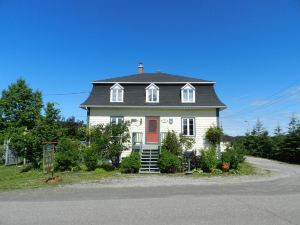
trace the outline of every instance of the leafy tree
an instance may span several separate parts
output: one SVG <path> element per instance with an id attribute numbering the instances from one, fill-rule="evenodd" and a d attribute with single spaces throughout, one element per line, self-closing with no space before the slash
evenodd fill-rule
<path id="1" fill-rule="evenodd" d="M 119 124 L 109 124 L 105 126 L 101 125 L 95 127 L 91 129 L 91 143 L 95 145 L 96 146 L 96 150 L 98 153 L 99 157 L 110 160 L 111 161 L 113 166 L 115 167 L 119 167 L 120 162 L 120 158 L 122 151 L 126 148 L 126 144 L 129 140 L 130 136 L 128 130 L 128 124 L 126 123 L 121 123 Z"/>
<path id="2" fill-rule="evenodd" d="M 32 130 L 36 124 L 36 121 L 40 118 L 40 114 L 42 107 L 42 96 L 40 91 L 33 91 L 26 83 L 24 79 L 18 79 L 17 82 L 10 85 L 7 90 L 2 90 L 2 95 L 0 101 L 0 107 L 1 123 L 6 125 L 6 127 L 20 128 L 23 127 L 28 130 Z"/>
<path id="3" fill-rule="evenodd" d="M 65 136 L 81 140 L 85 140 L 86 136 L 86 126 L 83 121 L 76 121 L 75 116 L 68 118 L 61 121 L 63 129 L 64 135 Z"/>
<path id="4" fill-rule="evenodd" d="M 119 167 L 120 162 L 120 158 L 122 151 L 127 148 L 126 147 L 125 143 L 127 143 L 128 142 L 130 137 L 128 129 L 128 123 L 121 123 L 117 124 L 110 124 L 106 125 L 105 130 L 105 136 L 108 137 L 109 142 L 108 143 L 108 147 L 104 153 L 105 158 L 107 158 L 111 160 L 113 166 L 118 167 Z"/>
<path id="5" fill-rule="evenodd" d="M 79 166 L 80 160 L 79 142 L 68 138 L 62 138 L 58 144 L 56 150 L 55 160 L 56 162 L 56 169 L 62 170 L 63 171 L 68 170 L 72 170 L 72 168 Z"/>
<path id="6" fill-rule="evenodd" d="M 61 117 L 60 114 L 60 110 L 55 108 L 55 104 L 50 102 L 48 102 L 44 110 L 45 111 L 45 115 L 39 119 L 39 120 L 34 130 L 33 129 L 34 133 L 41 143 L 42 145 L 42 142 L 57 142 L 62 136 L 62 127 L 60 121 Z"/>

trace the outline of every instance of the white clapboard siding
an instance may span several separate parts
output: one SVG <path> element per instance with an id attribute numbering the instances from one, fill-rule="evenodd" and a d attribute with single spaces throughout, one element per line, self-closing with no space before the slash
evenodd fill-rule
<path id="1" fill-rule="evenodd" d="M 160 117 L 160 132 L 175 131 L 179 135 L 181 132 L 181 122 L 182 118 L 187 117 L 195 118 L 195 138 L 196 142 L 192 149 L 200 150 L 206 146 L 205 139 L 205 133 L 208 128 L 217 124 L 216 109 L 146 109 L 142 109 L 110 108 L 91 108 L 90 111 L 89 123 L 91 127 L 92 126 L 100 124 L 106 124 L 110 122 L 110 116 L 123 116 L 125 121 L 130 121 L 129 132 L 139 132 L 143 133 L 143 138 L 145 138 L 145 117 L 150 116 L 156 117 L 154 116 Z M 126 151 L 126 155 L 130 154 L 130 151 Z M 171 125 L 170 120 L 174 120 Z M 134 120 L 137 122 L 132 122 Z"/>

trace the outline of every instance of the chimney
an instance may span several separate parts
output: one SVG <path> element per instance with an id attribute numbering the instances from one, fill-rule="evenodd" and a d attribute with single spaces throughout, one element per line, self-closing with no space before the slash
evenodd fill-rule
<path id="1" fill-rule="evenodd" d="M 139 63 L 138 68 L 138 74 L 143 74 L 144 66 L 143 68 L 143 63 Z"/>

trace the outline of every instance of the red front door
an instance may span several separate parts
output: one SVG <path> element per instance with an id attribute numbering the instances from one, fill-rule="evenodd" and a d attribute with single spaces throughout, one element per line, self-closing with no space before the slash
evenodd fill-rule
<path id="1" fill-rule="evenodd" d="M 146 117 L 146 143 L 158 143 L 159 137 L 159 118 L 157 117 Z"/>

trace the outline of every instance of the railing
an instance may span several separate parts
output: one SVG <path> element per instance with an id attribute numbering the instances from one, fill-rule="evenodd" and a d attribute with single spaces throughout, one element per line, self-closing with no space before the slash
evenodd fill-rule
<path id="1" fill-rule="evenodd" d="M 167 132 L 160 132 L 160 145 L 162 143 L 166 136 Z"/>
<path id="2" fill-rule="evenodd" d="M 141 132 L 133 132 L 132 135 L 132 145 L 137 145 L 137 144 L 141 145 L 143 142 L 143 133 Z"/>

